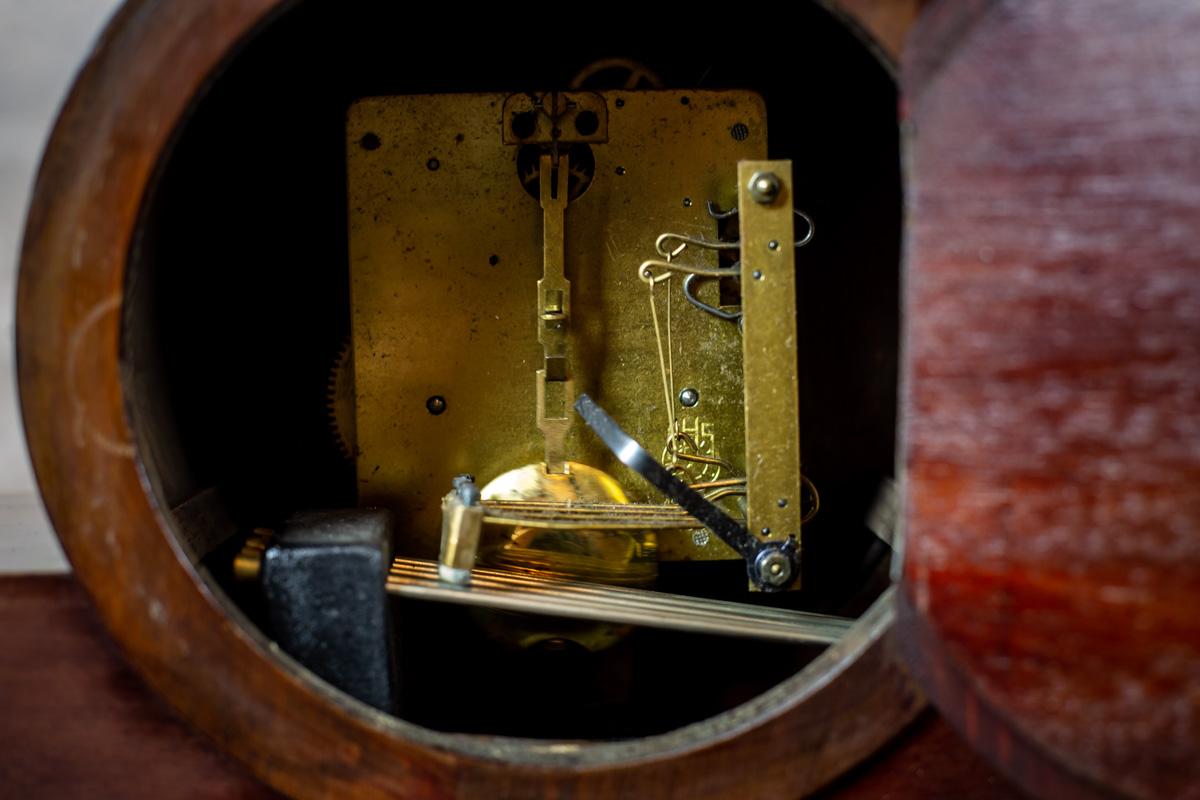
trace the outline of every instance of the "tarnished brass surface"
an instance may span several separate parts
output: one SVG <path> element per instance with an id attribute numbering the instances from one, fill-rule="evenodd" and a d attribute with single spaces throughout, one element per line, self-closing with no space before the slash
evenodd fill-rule
<path id="1" fill-rule="evenodd" d="M 457 489 L 444 496 L 442 503 L 442 534 L 438 565 L 439 579 L 458 584 L 468 583 L 470 571 L 476 562 L 484 518 L 484 508 L 477 502 L 467 505 Z"/>
<path id="2" fill-rule="evenodd" d="M 373 97 L 352 105 L 347 122 L 352 308 L 359 502 L 387 507 L 398 513 L 398 552 L 431 558 L 438 554 L 440 499 L 452 476 L 469 471 L 483 483 L 511 469 L 543 461 L 543 440 L 536 423 L 535 372 L 544 358 L 530 296 L 542 272 L 542 209 L 517 176 L 517 146 L 504 143 L 502 117 L 506 96 L 497 94 Z M 596 168 L 587 191 L 570 202 L 565 215 L 565 277 L 571 281 L 571 317 L 567 345 L 575 390 L 589 392 L 653 452 L 666 446 L 668 426 L 647 288 L 635 272 L 664 231 L 715 240 L 718 227 L 704 209 L 708 199 L 727 209 L 736 203 L 736 162 L 766 156 L 766 112 L 761 98 L 751 92 L 606 91 L 608 143 L 590 144 Z M 701 455 L 721 457 L 740 475 L 744 460 L 741 342 L 736 326 L 688 306 L 675 276 L 654 290 L 661 324 L 670 316 L 670 356 L 675 392 L 694 386 L 701 395 L 695 408 L 674 407 L 679 427 L 694 438 Z M 611 473 L 634 503 L 659 503 L 662 498 L 620 463 L 574 419 L 564 441 L 568 459 Z M 731 552 L 714 537 L 695 537 L 696 531 L 658 531 L 659 557 L 669 559 L 730 558 Z M 716 267 L 716 253 L 696 249 L 687 253 L 688 262 Z M 695 480 L 730 478 L 729 471 L 708 463 Z M 719 306 L 718 281 L 706 281 L 700 293 L 705 301 Z M 434 416 L 426 408 L 426 398 L 436 395 L 446 398 L 446 412 Z"/>
<path id="3" fill-rule="evenodd" d="M 502 569 L 505 573 L 541 580 L 576 581 L 646 588 L 652 586 L 657 576 L 656 538 L 654 532 L 590 528 L 539 526 L 488 526 L 484 528 L 478 563 L 483 566 Z M 622 505 L 628 500 L 620 485 L 608 474 L 583 464 L 565 462 L 562 472 L 548 472 L 543 464 L 529 464 L 498 476 L 480 491 L 486 502 L 553 504 L 572 503 Z M 490 636 L 524 648 L 549 639 L 571 640 L 591 650 L 601 650 L 619 641 L 629 631 L 624 625 L 614 625 L 608 620 L 549 620 L 538 616 L 482 611 L 475 616 Z"/>
<path id="4" fill-rule="evenodd" d="M 539 199 L 543 212 L 543 273 L 537 284 L 537 313 L 538 339 L 544 350 L 543 367 L 536 372 L 536 410 L 537 424 L 544 437 L 544 463 L 548 472 L 559 474 L 566 472 L 567 455 L 565 438 L 570 426 L 573 386 L 568 348 L 568 335 L 571 318 L 571 281 L 565 277 L 565 215 L 568 203 L 569 158 L 566 153 L 558 154 L 556 166 L 550 153 L 540 155 Z"/>
<path id="5" fill-rule="evenodd" d="M 491 524 L 519 527 L 560 529 L 653 530 L 669 530 L 702 527 L 700 523 L 676 505 L 613 504 L 491 500 L 484 504 L 484 521 Z"/>
<path id="6" fill-rule="evenodd" d="M 544 577 L 616 584 L 650 585 L 657 575 L 656 536 L 650 531 L 592 527 L 543 525 L 487 526 L 480 561 L 484 564 L 535 573 Z M 619 506 L 627 502 L 627 496 L 618 483 L 606 473 L 582 464 L 567 462 L 563 473 L 550 473 L 540 464 L 527 465 L 500 475 L 481 489 L 485 506 L 494 503 L 548 505 L 564 506 L 573 503 Z"/>
<path id="7" fill-rule="evenodd" d="M 783 539 L 792 534 L 799 540 L 802 515 L 798 383 L 793 192 L 791 161 L 742 161 L 738 166 L 740 239 L 742 260 L 743 358 L 745 389 L 745 414 L 747 498 L 748 529 L 765 539 Z M 778 194 L 767 203 L 755 198 L 750 185 L 754 175 L 773 175 L 778 181 Z"/>

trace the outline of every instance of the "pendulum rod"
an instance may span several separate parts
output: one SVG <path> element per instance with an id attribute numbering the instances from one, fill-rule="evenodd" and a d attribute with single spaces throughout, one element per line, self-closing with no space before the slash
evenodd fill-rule
<path id="1" fill-rule="evenodd" d="M 570 284 L 565 275 L 565 215 L 568 199 L 569 158 L 565 152 L 543 153 L 540 158 L 540 201 L 543 211 L 543 274 L 537 285 L 538 297 L 538 337 L 544 352 L 543 368 L 536 372 L 537 425 L 544 436 L 546 469 L 548 473 L 561 474 L 566 472 L 565 438 L 571 421 L 571 407 L 573 400 L 573 383 L 570 377 L 567 355 L 567 327 L 570 317 Z"/>

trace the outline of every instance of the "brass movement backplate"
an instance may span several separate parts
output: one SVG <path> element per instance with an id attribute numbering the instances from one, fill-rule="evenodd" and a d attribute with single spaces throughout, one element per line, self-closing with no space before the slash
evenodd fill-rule
<path id="1" fill-rule="evenodd" d="M 352 105 L 347 120 L 350 263 L 357 476 L 360 504 L 392 508 L 397 513 L 398 552 L 427 559 L 438 556 L 441 499 L 455 474 L 470 472 L 481 485 L 509 470 L 544 460 L 544 440 L 537 426 L 534 374 L 545 358 L 533 312 L 533 288 L 543 273 L 543 210 L 537 198 L 539 158 L 529 156 L 530 144 L 515 144 L 504 110 L 517 102 L 504 93 L 370 97 Z M 737 162 L 766 157 L 765 105 L 759 95 L 743 91 L 614 91 L 588 95 L 587 103 L 603 102 L 604 136 L 570 144 L 571 200 L 565 211 L 565 276 L 570 282 L 569 373 L 576 390 L 596 397 L 647 449 L 660 453 L 667 442 L 668 417 L 647 283 L 638 278 L 639 263 L 655 256 L 655 239 L 665 231 L 714 241 L 719 225 L 706 208 L 709 201 L 724 210 L 737 204 Z M 737 325 L 695 309 L 682 297 L 679 275 L 653 289 L 659 324 L 670 331 L 668 357 L 677 425 L 696 440 L 701 454 L 725 459 L 734 469 L 707 465 L 694 479 L 709 481 L 746 474 L 741 341 Z M 662 498 L 612 456 L 576 419 L 564 439 L 568 458 L 616 476 L 632 502 L 661 504 Z M 704 530 L 658 531 L 659 558 L 671 560 L 731 559 L 735 554 Z M 717 267 L 716 253 L 694 247 L 679 257 L 691 264 Z M 697 294 L 708 304 L 721 306 L 721 281 L 702 283 Z M 698 393 L 698 402 L 686 407 L 677 397 L 686 388 Z"/>

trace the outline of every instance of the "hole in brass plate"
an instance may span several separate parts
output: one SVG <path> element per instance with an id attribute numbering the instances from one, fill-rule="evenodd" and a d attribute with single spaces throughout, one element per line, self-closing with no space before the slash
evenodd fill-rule
<path id="1" fill-rule="evenodd" d="M 511 128 L 513 135 L 519 139 L 523 140 L 528 138 L 534 134 L 536 130 L 536 112 L 532 111 L 525 111 L 514 114 L 511 123 Z"/>
<path id="2" fill-rule="evenodd" d="M 585 110 L 576 115 L 574 124 L 577 131 L 580 135 L 589 136 L 595 133 L 599 127 L 599 119 L 595 112 L 589 110 Z"/>

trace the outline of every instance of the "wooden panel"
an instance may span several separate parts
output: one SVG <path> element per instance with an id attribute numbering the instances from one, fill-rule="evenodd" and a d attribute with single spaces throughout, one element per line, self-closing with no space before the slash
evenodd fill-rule
<path id="1" fill-rule="evenodd" d="M 906 599 L 916 609 L 912 624 L 928 624 L 932 648 L 913 648 L 934 699 L 995 759 L 1012 762 L 1005 742 L 1027 741 L 1075 773 L 1139 797 L 1194 796 L 1200 789 L 1200 470 L 1200 7 L 1195 3 L 1113 0 L 937 3 L 917 27 L 905 65 L 911 173 L 905 424 L 907 483 Z M 1016 739 L 986 732 L 973 708 L 997 725 L 1011 724 Z M 1056 797 L 1032 770 L 1021 775 L 1031 789 Z M 958 671 L 977 708 L 949 689 Z M 901 639 L 912 643 L 917 633 L 910 624 Z"/>
<path id="2" fill-rule="evenodd" d="M 825 791 L 813 797 L 822 800 L 903 800 L 909 798 L 924 800 L 1016 800 L 1024 796 L 1007 780 L 987 764 L 982 757 L 972 751 L 959 735 L 935 712 L 931 710 L 925 713 L 886 749 Z"/>
<path id="3" fill-rule="evenodd" d="M 924 706 L 924 700 L 898 662 L 889 605 L 874 607 L 852 634 L 822 656 L 818 669 L 800 674 L 729 713 L 662 736 L 629 743 L 540 743 L 439 733 L 379 715 L 332 690 L 272 648 L 182 552 L 154 461 L 145 428 L 131 426 L 131 410 L 122 375 L 135 365 L 121 340 L 129 262 L 143 200 L 165 150 L 193 98 L 236 44 L 284 4 L 279 0 L 130 0 L 106 31 L 63 107 L 38 177 L 23 248 L 17 320 L 22 404 L 32 456 L 44 498 L 79 580 L 87 587 L 100 618 L 152 690 L 265 781 L 290 795 L 307 797 L 640 796 L 700 798 L 797 795 L 824 785 L 882 746 Z M 93 746 L 89 735 L 64 747 L 72 751 Z M 39 659 L 25 669 L 48 669 L 59 661 Z"/>
<path id="4" fill-rule="evenodd" d="M 82 591 L 68 575 L 0 578 L 0 629 L 5 633 L 0 655 L 0 795 L 7 797 L 68 798 L 161 798 L 167 800 L 267 799 L 279 796 L 249 776 L 243 769 L 177 721 L 126 667 L 93 616 Z"/>
<path id="5" fill-rule="evenodd" d="M 836 0 L 835 4 L 866 30 L 878 43 L 889 58 L 893 60 L 898 60 L 903 49 L 910 29 L 917 19 L 922 8 L 930 0 Z"/>
<path id="6" fill-rule="evenodd" d="M 16 576 L 0 579 L 0 629 L 5 630 L 5 647 L 0 650 L 0 750 L 0 795 L 18 797 L 160 798 L 164 800 L 255 800 L 280 797 L 172 716 L 125 664 L 95 618 L 83 592 L 70 576 Z M 979 800 L 1004 800 L 1018 797 L 1014 789 L 978 757 L 934 714 L 926 713 L 882 753 L 818 796 L 832 800 L 887 797 L 932 799 L 970 796 Z"/>
<path id="7" fill-rule="evenodd" d="M 826 784 L 889 741 L 925 704 L 901 666 L 890 634 L 891 606 L 878 604 L 849 636 L 803 671 L 735 710 L 664 735 L 630 742 L 547 743 L 436 732 L 378 714 L 321 683 L 274 648 L 191 563 L 179 546 L 146 428 L 132 426 L 123 374 L 132 368 L 121 332 L 130 249 L 137 238 L 139 211 L 160 160 L 192 98 L 235 45 L 283 4 L 277 0 L 131 0 L 112 21 L 68 98 L 47 149 L 32 201 L 22 255 L 17 318 L 22 405 L 33 460 L 45 502 L 80 582 L 86 585 L 100 617 L 148 685 L 191 723 L 280 791 L 302 797 L 639 796 L 700 798 L 798 795 Z"/>

